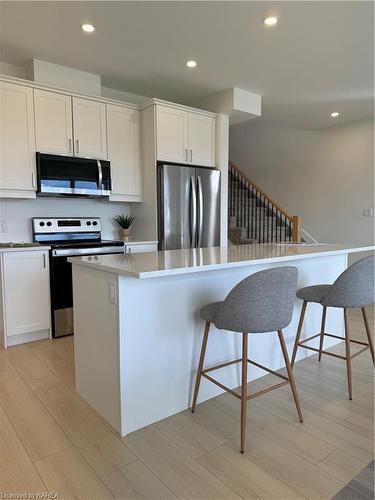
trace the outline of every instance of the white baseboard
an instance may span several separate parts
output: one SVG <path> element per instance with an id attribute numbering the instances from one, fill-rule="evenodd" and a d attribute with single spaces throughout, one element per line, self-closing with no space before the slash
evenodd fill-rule
<path id="1" fill-rule="evenodd" d="M 44 330 L 40 331 L 23 334 L 10 336 L 7 337 L 6 342 L 7 345 L 4 347 L 9 347 L 30 342 L 46 339 L 50 337 L 50 334 L 49 330 Z"/>

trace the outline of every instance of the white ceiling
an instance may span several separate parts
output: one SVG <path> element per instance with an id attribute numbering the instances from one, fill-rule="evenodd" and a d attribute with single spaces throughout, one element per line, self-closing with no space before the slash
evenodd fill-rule
<path id="1" fill-rule="evenodd" d="M 220 90 L 235 86 L 263 95 L 263 117 L 304 127 L 316 128 L 373 116 L 374 72 L 374 3 L 365 1 L 217 2 L 141 2 L 110 1 L 58 2 L 11 2 L 1 1 L 1 59 L 9 63 L 22 65 L 34 57 L 88 71 L 101 74 L 103 85 L 147 96 L 153 96 L 190 104 Z M 279 16 L 279 24 L 272 28 L 265 28 L 262 23 L 263 18 L 270 14 Z M 96 27 L 95 34 L 87 35 L 79 28 L 82 22 L 92 22 Z M 192 71 L 185 68 L 185 61 L 189 59 L 197 59 L 198 67 Z M 334 121 L 330 116 L 331 111 L 340 111 L 340 117 Z"/>

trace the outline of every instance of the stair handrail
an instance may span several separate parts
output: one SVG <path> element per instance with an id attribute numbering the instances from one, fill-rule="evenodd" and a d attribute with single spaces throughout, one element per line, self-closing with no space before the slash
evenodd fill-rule
<path id="1" fill-rule="evenodd" d="M 277 203 L 270 197 L 270 195 L 263 190 L 252 180 L 245 174 L 229 159 L 229 166 L 234 170 L 249 184 L 262 196 L 268 200 L 274 208 L 275 207 L 279 211 L 290 221 L 292 230 L 292 242 L 297 243 L 301 242 L 302 236 L 302 220 L 301 216 L 293 216 L 288 213 Z"/>

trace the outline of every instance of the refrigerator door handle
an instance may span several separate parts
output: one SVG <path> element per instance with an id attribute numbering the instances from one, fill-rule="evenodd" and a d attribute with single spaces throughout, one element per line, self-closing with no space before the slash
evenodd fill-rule
<path id="1" fill-rule="evenodd" d="M 191 248 L 195 248 L 196 244 L 196 231 L 197 209 L 197 201 L 196 197 L 195 178 L 194 176 L 190 176 L 190 190 L 191 194 L 190 203 L 190 239 L 191 245 L 190 243 Z"/>
<path id="2" fill-rule="evenodd" d="M 197 247 L 199 248 L 201 247 L 203 232 L 203 216 L 204 218 L 203 209 L 203 196 L 202 181 L 201 176 L 197 176 L 198 198 L 198 214 L 199 218 L 198 223 L 198 242 Z"/>

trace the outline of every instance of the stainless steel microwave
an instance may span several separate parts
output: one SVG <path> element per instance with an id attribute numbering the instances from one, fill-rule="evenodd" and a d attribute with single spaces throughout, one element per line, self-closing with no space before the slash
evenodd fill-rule
<path id="1" fill-rule="evenodd" d="M 111 188 L 110 162 L 107 160 L 102 160 L 56 155 L 47 154 L 36 152 L 37 176 L 37 196 L 92 196 L 96 197 L 103 196 L 109 196 Z"/>

